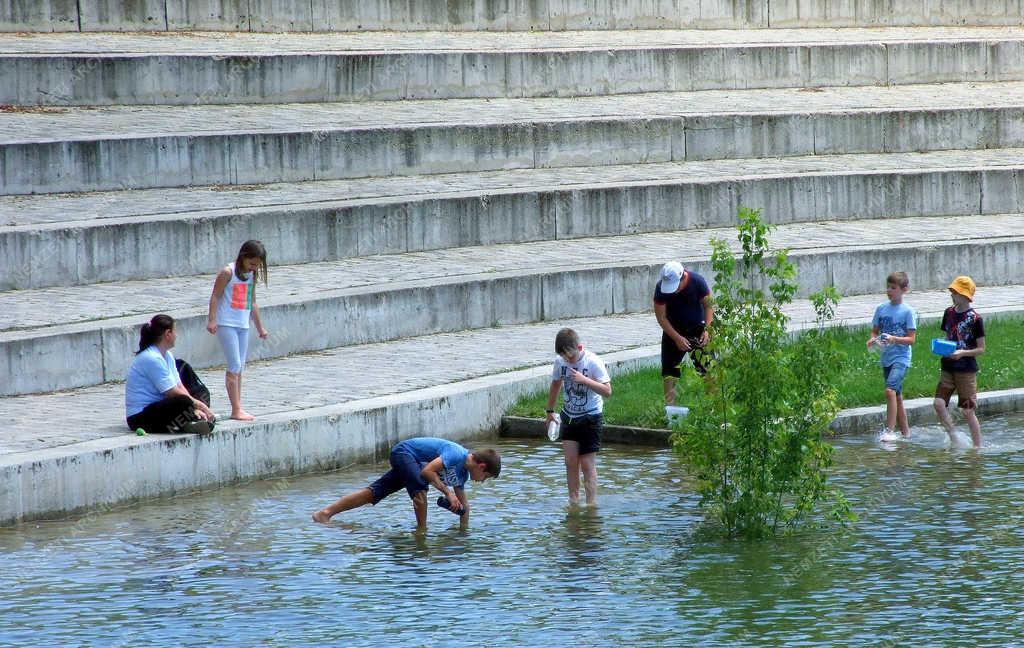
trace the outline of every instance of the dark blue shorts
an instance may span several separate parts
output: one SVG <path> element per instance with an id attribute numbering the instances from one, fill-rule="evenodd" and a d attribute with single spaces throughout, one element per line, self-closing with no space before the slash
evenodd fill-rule
<path id="1" fill-rule="evenodd" d="M 397 448 L 392 450 L 389 459 L 391 469 L 371 484 L 369 488 L 372 492 L 372 503 L 375 505 L 380 501 L 404 487 L 411 499 L 416 493 L 428 490 L 428 484 L 422 478 L 420 474 L 424 465 L 418 461 L 410 454 Z"/>

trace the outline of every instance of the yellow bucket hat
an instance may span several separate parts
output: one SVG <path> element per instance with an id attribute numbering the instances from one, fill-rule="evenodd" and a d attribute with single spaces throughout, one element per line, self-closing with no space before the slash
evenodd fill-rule
<path id="1" fill-rule="evenodd" d="M 973 300 L 976 288 L 975 282 L 968 276 L 957 276 L 949 286 L 949 289 L 971 300 Z"/>

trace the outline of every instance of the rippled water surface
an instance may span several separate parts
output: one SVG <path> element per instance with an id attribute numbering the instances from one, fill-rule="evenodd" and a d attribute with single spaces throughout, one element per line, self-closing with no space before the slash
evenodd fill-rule
<path id="1" fill-rule="evenodd" d="M 938 428 L 915 428 L 912 443 L 881 447 L 868 437 L 838 440 L 834 483 L 842 488 L 862 517 L 851 529 L 807 531 L 779 541 L 723 541 L 701 532 L 697 499 L 670 451 L 612 446 L 600 455 L 601 505 L 597 511 L 566 510 L 560 449 L 552 443 L 500 441 L 505 468 L 501 479 L 468 487 L 475 514 L 469 532 L 461 533 L 452 514 L 433 508 L 427 535 L 414 535 L 411 507 L 402 493 L 378 505 L 339 515 L 329 527 L 310 523 L 310 512 L 373 479 L 385 466 L 362 466 L 335 473 L 268 482 L 157 501 L 59 522 L 34 523 L 0 531 L 0 643 L 7 645 L 441 645 L 617 646 L 622 645 L 1018 645 L 1024 641 L 1024 459 L 1023 418 L 986 422 L 984 451 L 950 450 Z"/>

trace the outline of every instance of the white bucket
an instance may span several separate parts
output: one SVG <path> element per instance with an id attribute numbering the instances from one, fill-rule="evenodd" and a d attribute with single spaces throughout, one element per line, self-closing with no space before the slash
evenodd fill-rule
<path id="1" fill-rule="evenodd" d="M 689 408 L 680 406 L 666 406 L 665 409 L 666 414 L 669 424 L 675 424 L 679 422 L 689 414 Z"/>

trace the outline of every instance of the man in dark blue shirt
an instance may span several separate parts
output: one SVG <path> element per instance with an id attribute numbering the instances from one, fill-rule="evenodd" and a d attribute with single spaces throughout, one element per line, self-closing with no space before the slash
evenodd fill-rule
<path id="1" fill-rule="evenodd" d="M 664 264 L 653 298 L 655 315 L 663 332 L 661 344 L 661 361 L 665 402 L 669 406 L 676 404 L 676 381 L 680 376 L 679 365 L 688 352 L 695 368 L 702 376 L 706 371 L 706 359 L 702 351 L 708 341 L 708 327 L 713 320 L 714 312 L 710 290 L 702 275 L 686 270 L 679 261 Z"/>

